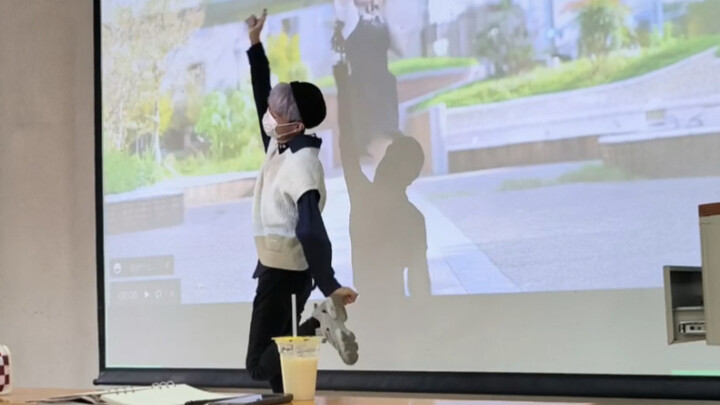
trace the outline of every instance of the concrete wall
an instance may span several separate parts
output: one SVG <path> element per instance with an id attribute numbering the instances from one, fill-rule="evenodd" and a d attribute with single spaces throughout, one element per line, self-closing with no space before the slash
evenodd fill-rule
<path id="1" fill-rule="evenodd" d="M 0 0 L 0 143 L 0 341 L 13 351 L 17 387 L 86 387 L 97 374 L 97 342 L 96 315 L 93 138 L 93 53 L 92 0 Z"/>
<path id="2" fill-rule="evenodd" d="M 716 127 L 708 128 L 684 129 L 674 131 L 662 132 L 632 135 L 625 137 L 610 137 L 600 138 L 599 143 L 602 158 L 606 165 L 620 168 L 633 175 L 644 178 L 667 178 L 716 176 L 720 175 L 720 161 L 717 157 L 717 152 L 720 148 L 720 128 Z"/>
<path id="3" fill-rule="evenodd" d="M 559 140 L 531 142 L 493 147 L 449 151 L 448 156 L 448 162 L 449 172 L 454 173 L 497 168 L 531 165 L 536 165 L 565 162 L 594 160 L 600 158 L 600 151 L 597 141 L 598 136 L 586 136 Z"/>

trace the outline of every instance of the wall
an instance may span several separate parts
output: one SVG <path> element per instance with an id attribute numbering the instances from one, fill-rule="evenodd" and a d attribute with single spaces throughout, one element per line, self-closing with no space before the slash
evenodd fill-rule
<path id="1" fill-rule="evenodd" d="M 97 339 L 96 318 L 93 137 L 93 55 L 92 0 L 0 0 L 0 342 L 9 346 L 13 352 L 17 387 L 82 387 L 90 385 L 97 372 Z"/>
<path id="2" fill-rule="evenodd" d="M 600 159 L 600 148 L 597 141 L 598 136 L 579 136 L 570 138 L 545 141 L 541 140 L 490 147 L 458 149 L 450 151 L 448 155 L 448 164 L 450 173 L 456 173 L 507 167 L 511 167 L 569 162 L 576 161 L 587 161 Z"/>
<path id="3" fill-rule="evenodd" d="M 648 179 L 659 179 L 693 177 L 720 176 L 720 161 L 717 157 L 717 152 L 720 148 L 720 129 L 713 127 L 701 128 L 687 128 L 671 131 L 648 132 L 635 135 L 603 137 L 599 139 L 599 145 L 603 160 L 607 166 L 618 167 L 635 176 Z"/>

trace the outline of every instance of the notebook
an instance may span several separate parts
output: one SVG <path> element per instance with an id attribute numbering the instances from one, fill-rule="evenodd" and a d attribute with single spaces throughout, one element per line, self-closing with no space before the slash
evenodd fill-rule
<path id="1" fill-rule="evenodd" d="M 237 394 L 222 394 L 203 391 L 184 384 L 176 385 L 172 383 L 159 383 L 149 387 L 125 388 L 83 393 L 70 396 L 58 397 L 39 401 L 39 403 L 50 404 L 67 404 L 80 403 L 93 405 L 98 404 L 121 405 L 182 405 L 191 401 L 212 401 L 237 397 Z"/>
<path id="2" fill-rule="evenodd" d="M 188 402 L 193 401 L 209 401 L 232 398 L 237 396 L 237 394 L 225 394 L 213 393 L 197 389 L 187 385 L 177 385 L 171 384 L 166 386 L 160 385 L 147 389 L 143 389 L 126 392 L 104 394 L 100 396 L 104 402 L 110 405 L 183 405 Z"/>

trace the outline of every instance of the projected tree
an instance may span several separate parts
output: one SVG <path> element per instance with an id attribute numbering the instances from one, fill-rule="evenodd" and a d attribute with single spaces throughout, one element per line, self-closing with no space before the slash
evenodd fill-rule
<path id="1" fill-rule="evenodd" d="M 159 165 L 162 161 L 160 138 L 168 128 L 173 112 L 172 101 L 168 92 L 163 86 L 169 66 L 173 61 L 178 50 L 200 26 L 204 16 L 202 2 L 194 2 L 193 7 L 188 7 L 189 2 L 184 0 L 148 0 L 139 9 L 128 6 L 117 7 L 114 11 L 112 20 L 103 26 L 103 54 L 105 58 L 103 67 L 104 99 L 104 128 L 110 146 L 118 150 L 124 150 L 144 135 L 149 134 L 151 138 L 151 149 L 155 163 Z"/>
<path id="2" fill-rule="evenodd" d="M 718 15 L 720 15 L 720 3 L 716 0 L 706 0 L 695 2 L 688 4 L 687 26 L 688 33 L 693 36 L 715 35 L 720 34 L 720 24 L 718 24 Z"/>
<path id="3" fill-rule="evenodd" d="M 103 92 L 103 113 L 104 147 L 115 150 L 124 150 L 127 144 L 126 137 L 129 118 L 129 112 L 132 108 L 132 103 L 137 99 L 138 89 L 135 85 L 134 60 L 132 54 L 133 49 L 128 43 L 128 26 L 133 20 L 132 11 L 128 8 L 116 8 L 112 23 L 102 25 L 102 43 L 103 55 L 102 70 Z"/>
<path id="4" fill-rule="evenodd" d="M 475 49 L 476 55 L 489 61 L 493 65 L 495 77 L 518 73 L 532 66 L 533 49 L 531 45 L 525 22 L 525 15 L 523 9 L 511 0 L 503 0 L 497 4 L 488 6 L 488 13 L 489 23 L 475 36 Z"/>
<path id="5" fill-rule="evenodd" d="M 580 46 L 582 55 L 594 57 L 601 60 L 613 50 L 622 46 L 627 33 L 625 20 L 630 12 L 629 8 L 619 0 L 578 0 L 568 5 L 568 10 L 578 12 L 577 20 L 580 27 Z"/>
<path id="6" fill-rule="evenodd" d="M 213 159 L 220 161 L 239 157 L 244 166 L 236 169 L 254 170 L 258 169 L 264 155 L 257 129 L 257 118 L 251 92 L 242 89 L 226 93 L 220 92 L 214 92 L 207 96 L 200 112 L 195 129 L 197 133 L 207 136 L 211 141 L 210 149 Z"/>
<path id="7" fill-rule="evenodd" d="M 303 81 L 307 80 L 308 72 L 308 68 L 301 59 L 299 41 L 299 36 L 296 34 L 291 36 L 284 31 L 278 34 L 269 36 L 267 42 L 268 54 L 268 58 L 273 70 L 273 74 L 275 74 L 280 82 Z"/>

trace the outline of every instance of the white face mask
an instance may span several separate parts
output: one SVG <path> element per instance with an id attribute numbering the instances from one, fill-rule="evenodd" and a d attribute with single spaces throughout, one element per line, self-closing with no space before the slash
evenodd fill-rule
<path id="1" fill-rule="evenodd" d="M 276 139 L 278 135 L 276 131 L 278 124 L 277 122 L 268 110 L 264 115 L 262 121 L 262 125 L 265 132 L 270 138 Z"/>
<path id="2" fill-rule="evenodd" d="M 281 142 L 283 138 L 287 138 L 293 134 L 288 134 L 278 135 L 277 131 L 276 131 L 279 126 L 293 125 L 293 123 L 282 124 L 278 124 L 276 120 L 268 110 L 264 115 L 262 119 L 262 125 L 265 132 L 270 138 L 275 139 Z"/>

